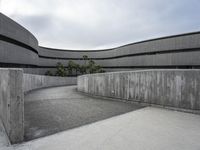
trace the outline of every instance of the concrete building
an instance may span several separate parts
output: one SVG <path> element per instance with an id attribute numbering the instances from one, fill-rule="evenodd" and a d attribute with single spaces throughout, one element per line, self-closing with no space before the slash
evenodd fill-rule
<path id="1" fill-rule="evenodd" d="M 196 32 L 153 39 L 134 43 L 110 49 L 100 50 L 82 51 L 46 48 L 39 46 L 38 41 L 30 32 L 20 25 L 6 16 L 0 13 L 0 118 L 0 149 L 21 150 L 30 150 L 58 149 L 62 150 L 69 149 L 88 149 L 92 150 L 101 149 L 133 149 L 133 147 L 138 150 L 149 149 L 174 149 L 178 150 L 189 149 L 194 150 L 199 149 L 200 128 L 199 127 L 200 119 L 199 115 L 190 114 L 160 109 L 153 107 L 158 107 L 187 112 L 200 114 L 200 51 L 200 32 Z M 28 102 L 25 95 L 32 90 L 48 87 L 68 85 L 74 85 L 78 85 L 74 87 L 66 87 L 62 90 L 53 88 L 54 92 L 44 92 L 45 99 L 51 97 L 53 101 L 64 101 L 66 102 L 72 99 L 72 104 L 77 100 L 78 107 L 71 106 L 78 109 L 67 114 L 75 113 L 79 109 L 78 119 L 79 121 L 82 115 L 86 116 L 79 108 L 87 110 L 91 109 L 92 115 L 96 112 L 100 117 L 105 109 L 96 108 L 86 102 L 85 109 L 81 103 L 85 100 L 94 101 L 98 98 L 98 102 L 105 100 L 118 100 L 128 103 L 125 105 L 139 103 L 143 106 L 152 106 L 140 110 L 88 125 L 48 137 L 21 144 L 24 140 L 25 126 L 25 102 Z M 110 73 L 92 74 L 77 77 L 52 77 L 42 75 L 48 70 L 55 71 L 58 61 L 67 66 L 69 60 L 75 61 L 80 64 L 84 64 L 83 56 L 86 55 Z M 65 115 L 62 110 L 69 110 L 66 108 L 56 107 L 60 109 L 62 115 L 57 114 L 57 120 L 63 119 L 60 117 Z M 40 100 L 45 100 L 41 95 L 41 91 L 38 89 Z M 50 107 L 44 107 L 47 115 Z M 52 120 L 51 116 L 42 118 Z M 52 98 L 52 94 L 60 97 Z M 52 108 L 56 108 L 54 103 L 52 103 Z M 95 102 L 94 106 L 100 106 Z M 113 109 L 119 109 L 119 107 L 113 107 Z M 107 112 L 113 111 L 107 108 Z M 88 97 L 82 95 L 84 92 Z M 53 117 L 56 113 L 51 113 Z M 19 144 L 13 146 L 9 144 L 15 144 Z M 29 105 L 34 106 L 31 102 Z M 100 107 L 104 108 L 105 104 Z"/>
<path id="2" fill-rule="evenodd" d="M 80 64 L 84 63 L 82 56 L 85 55 L 94 60 L 96 63 L 101 65 L 107 71 L 119 71 L 139 69 L 157 69 L 164 68 L 169 69 L 179 68 L 183 69 L 200 68 L 200 32 L 196 32 L 153 39 L 134 43 L 111 49 L 100 50 L 84 51 L 86 50 L 81 51 L 58 49 L 53 49 L 39 46 L 36 38 L 28 31 L 20 25 L 4 15 L 0 12 L 0 67 L 24 68 L 23 69 L 25 73 L 44 74 L 48 70 L 55 70 L 56 62 L 60 62 L 67 66 L 68 61 L 73 60 Z"/>

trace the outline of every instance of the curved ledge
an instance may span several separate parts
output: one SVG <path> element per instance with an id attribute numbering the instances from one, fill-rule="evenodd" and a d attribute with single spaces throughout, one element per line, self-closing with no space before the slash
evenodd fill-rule
<path id="1" fill-rule="evenodd" d="M 150 55 L 161 54 L 174 53 L 189 52 L 196 51 L 200 51 L 200 48 L 193 48 L 189 49 L 185 49 L 171 50 L 158 51 L 150 52 L 146 52 L 133 54 L 121 55 L 112 57 L 108 57 L 96 58 L 90 57 L 90 59 L 95 60 L 99 60 L 114 59 L 118 58 L 131 57 L 135 56 Z M 85 60 L 82 57 L 78 58 L 71 58 L 55 57 L 45 56 L 39 55 L 40 58 L 50 59 L 63 60 Z"/>
<path id="2" fill-rule="evenodd" d="M 32 47 L 19 41 L 5 36 L 0 34 L 0 40 L 3 41 L 14 44 L 15 45 L 25 48 L 28 50 L 29 50 L 37 54 L 38 54 L 38 51 Z"/>
<path id="3" fill-rule="evenodd" d="M 38 46 L 41 48 L 42 48 L 55 51 L 62 51 L 67 52 L 65 51 L 76 52 L 94 52 L 109 51 L 115 49 L 124 47 L 132 45 L 139 44 L 147 42 L 160 40 L 165 39 L 178 37 L 191 35 L 200 34 L 200 31 L 196 31 L 194 32 L 184 33 L 180 34 L 167 36 L 161 37 L 150 39 L 145 40 L 131 43 L 116 47 L 107 49 L 91 50 L 77 50 L 63 49 L 53 48 L 42 46 Z"/>
<path id="4" fill-rule="evenodd" d="M 13 20 L 1 13 L 0 14 L 0 35 L 12 39 L 30 47 L 31 47 L 37 51 L 38 47 L 38 41 L 34 35 L 29 31 Z"/>

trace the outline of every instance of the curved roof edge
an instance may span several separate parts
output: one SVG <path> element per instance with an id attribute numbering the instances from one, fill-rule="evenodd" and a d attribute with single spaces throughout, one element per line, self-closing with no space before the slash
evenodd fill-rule
<path id="1" fill-rule="evenodd" d="M 107 51 L 115 49 L 124 47 L 137 44 L 148 42 L 159 40 L 173 38 L 178 37 L 191 35 L 200 34 L 200 31 L 194 31 L 196 32 L 183 33 L 175 35 L 172 35 L 161 37 L 150 39 L 145 40 L 132 43 L 123 45 L 121 46 L 116 47 L 107 49 L 91 50 L 76 50 L 64 49 L 52 48 L 41 46 L 38 47 L 43 48 L 49 50 L 60 51 L 64 51 L 79 52 L 96 52 Z"/>
<path id="2" fill-rule="evenodd" d="M 27 29 L 17 22 L 11 18 L 0 12 L 0 15 L 4 17 L 9 19 L 9 21 L 11 21 L 15 23 L 17 25 L 22 29 L 32 36 L 37 43 L 38 45 L 38 40 L 33 33 L 32 33 Z"/>
<path id="3" fill-rule="evenodd" d="M 75 50 L 65 49 L 53 48 L 41 46 L 39 46 L 39 48 L 43 48 L 48 50 L 61 51 L 79 52 L 97 52 L 108 51 L 124 47 L 133 45 L 147 42 L 155 41 L 165 39 L 173 38 L 178 37 L 191 35 L 200 34 L 200 31 L 197 31 L 193 32 L 185 33 L 174 35 L 172 35 L 161 37 L 150 39 L 145 40 L 132 43 L 127 44 L 120 46 L 112 48 L 106 49 L 101 49 L 97 50 L 99 49 L 93 50 Z M 3 17 L 9 18 L 9 20 L 14 22 L 16 24 L 21 28 L 31 35 L 37 43 L 38 46 L 38 41 L 36 37 L 29 31 L 24 27 L 12 19 L 8 17 L 2 13 L 0 11 L 0 15 L 5 16 Z M 27 45 L 26 43 L 23 44 Z M 20 42 L 22 43 L 21 40 Z"/>

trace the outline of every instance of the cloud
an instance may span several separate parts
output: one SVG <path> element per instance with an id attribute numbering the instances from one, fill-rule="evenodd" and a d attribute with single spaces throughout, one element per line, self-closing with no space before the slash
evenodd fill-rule
<path id="1" fill-rule="evenodd" d="M 200 30 L 200 15 L 199 17 L 200 4 L 199 0 L 167 0 L 163 1 L 157 0 L 104 0 L 39 0 L 2 0 L 2 4 L 1 8 L 3 13 L 7 15 L 21 24 L 33 33 L 37 38 L 42 46 L 70 49 L 97 49 L 114 47 L 132 42 L 169 35 Z"/>

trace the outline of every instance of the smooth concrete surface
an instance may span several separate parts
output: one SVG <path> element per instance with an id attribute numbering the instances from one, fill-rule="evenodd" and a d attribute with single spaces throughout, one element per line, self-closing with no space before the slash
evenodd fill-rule
<path id="1" fill-rule="evenodd" d="M 193 69 L 181 70 L 177 69 L 171 70 L 153 70 L 146 70 L 134 71 L 120 72 L 110 73 L 94 74 L 79 76 L 77 82 L 78 80 L 78 90 L 85 93 L 92 95 L 122 99 L 129 101 L 142 102 L 140 103 L 153 104 L 160 105 L 164 107 L 170 107 L 186 109 L 190 110 L 199 111 L 200 113 L 200 102 L 199 98 L 200 96 L 200 69 L 195 70 Z"/>
<path id="2" fill-rule="evenodd" d="M 25 141 L 27 141 L 59 132 L 94 122 L 114 116 L 135 110 L 143 107 L 138 104 L 131 104 L 120 102 L 100 99 L 86 96 L 81 94 L 76 91 L 76 86 L 64 86 L 58 87 L 46 88 L 29 92 L 25 97 Z"/>
<path id="3" fill-rule="evenodd" d="M 1 41 L 0 39 L 0 63 L 1 61 L 2 65 L 8 63 L 6 64 L 11 64 L 11 67 L 15 68 L 14 64 L 25 64 L 29 66 L 32 65 L 38 65 L 38 55 L 35 53 L 29 50 L 27 50 L 27 48 L 22 47 L 18 45 L 4 41 Z"/>
<path id="4" fill-rule="evenodd" d="M 4 126 L 6 132 L 12 144 L 13 143 L 21 142 L 23 141 L 24 129 L 24 96 L 22 84 L 23 80 L 23 71 L 19 69 L 0 69 L 0 117 Z"/>
<path id="5" fill-rule="evenodd" d="M 16 22 L 3 14 L 0 11 L 0 35 L 2 35 L 6 37 L 8 37 L 17 41 L 19 41 L 35 49 L 36 51 L 38 47 L 38 42 L 36 38 L 34 37 L 32 33 L 31 33 L 26 29 Z"/>
<path id="6" fill-rule="evenodd" d="M 14 148 L 16 150 L 80 150 L 200 150 L 200 141 L 199 143 L 200 136 L 200 116 L 198 115 L 191 114 L 161 109 L 151 107 L 147 107 L 135 111 L 111 118 L 91 124 L 84 126 L 43 138 L 42 138 L 19 145 L 15 145 Z"/>
<path id="7" fill-rule="evenodd" d="M 56 77 L 40 75 L 28 74 L 23 74 L 23 88 L 24 92 L 28 92 L 28 91 L 40 88 L 55 86 L 70 85 L 76 85 L 77 83 L 77 78 L 75 77 Z"/>
<path id="8" fill-rule="evenodd" d="M 172 51 L 185 49 L 194 48 L 200 48 L 200 44 L 199 40 L 200 36 L 200 33 L 194 33 L 192 34 L 185 34 L 178 36 L 173 36 L 161 38 L 150 40 L 139 42 L 134 43 L 126 45 L 111 49 L 107 49 L 99 51 L 98 50 L 94 51 L 79 51 L 67 50 L 63 49 L 63 50 L 48 48 L 43 47 L 39 47 L 39 54 L 42 56 L 55 57 L 55 56 L 59 58 L 80 58 L 84 55 L 86 55 L 90 58 L 105 58 L 116 57 L 124 55 L 142 54 L 143 53 L 147 55 L 151 52 L 162 52 L 172 50 Z"/>

